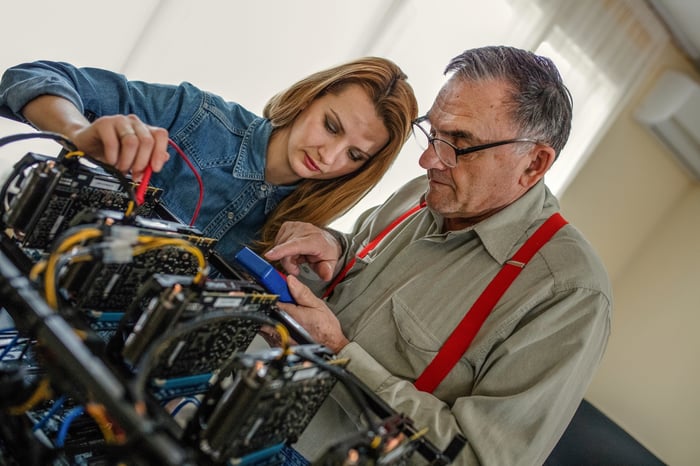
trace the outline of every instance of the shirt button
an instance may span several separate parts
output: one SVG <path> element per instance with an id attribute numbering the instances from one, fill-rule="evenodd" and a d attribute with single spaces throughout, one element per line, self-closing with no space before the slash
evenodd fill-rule
<path id="1" fill-rule="evenodd" d="M 228 212 L 227 215 L 228 219 L 233 219 L 234 217 L 234 213 L 232 212 Z"/>

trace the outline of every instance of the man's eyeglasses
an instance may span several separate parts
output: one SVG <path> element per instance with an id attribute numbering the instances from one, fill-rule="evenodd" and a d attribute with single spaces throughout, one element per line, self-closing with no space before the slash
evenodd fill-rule
<path id="1" fill-rule="evenodd" d="M 444 140 L 431 135 L 433 129 L 426 115 L 417 119 L 412 122 L 414 137 L 421 149 L 425 151 L 429 145 L 432 145 L 440 161 L 449 168 L 453 168 L 457 166 L 457 157 L 463 155 L 502 145 L 525 142 L 530 143 L 540 143 L 539 141 L 528 138 L 518 138 L 499 141 L 463 148 L 459 148 Z"/>

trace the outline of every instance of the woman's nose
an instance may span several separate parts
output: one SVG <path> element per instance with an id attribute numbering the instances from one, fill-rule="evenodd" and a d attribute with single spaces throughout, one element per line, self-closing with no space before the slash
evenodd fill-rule
<path id="1" fill-rule="evenodd" d="M 319 155 L 320 161 L 326 165 L 331 165 L 337 160 L 339 155 L 343 153 L 343 148 L 341 143 L 334 143 L 336 142 L 327 144 L 319 151 Z"/>

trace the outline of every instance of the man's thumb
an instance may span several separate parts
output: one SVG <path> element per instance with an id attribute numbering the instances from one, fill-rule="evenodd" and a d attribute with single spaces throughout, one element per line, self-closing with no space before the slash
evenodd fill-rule
<path id="1" fill-rule="evenodd" d="M 316 298 L 309 288 L 301 282 L 298 278 L 293 275 L 287 275 L 287 284 L 289 287 L 289 291 L 294 299 L 298 305 L 310 307 L 314 305 L 313 299 Z"/>

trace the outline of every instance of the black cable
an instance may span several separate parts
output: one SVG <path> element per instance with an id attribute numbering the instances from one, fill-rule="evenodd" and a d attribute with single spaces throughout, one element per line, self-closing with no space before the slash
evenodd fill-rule
<path id="1" fill-rule="evenodd" d="M 70 150 L 74 151 L 78 149 L 71 140 L 60 134 L 56 133 L 42 131 L 44 132 L 28 133 L 21 133 L 0 138 L 0 147 L 12 143 L 23 140 L 32 139 L 50 139 L 64 144 Z"/>
<path id="2" fill-rule="evenodd" d="M 82 154 L 75 163 L 80 163 L 79 159 L 85 159 L 98 166 L 118 180 L 131 201 L 136 205 L 138 205 L 136 200 L 135 191 L 132 183 L 129 179 L 113 166 L 110 165 L 98 160 L 87 154 Z M 72 159 L 66 159 L 67 153 L 62 152 L 58 157 L 58 161 L 65 165 L 67 160 L 74 160 Z"/>

